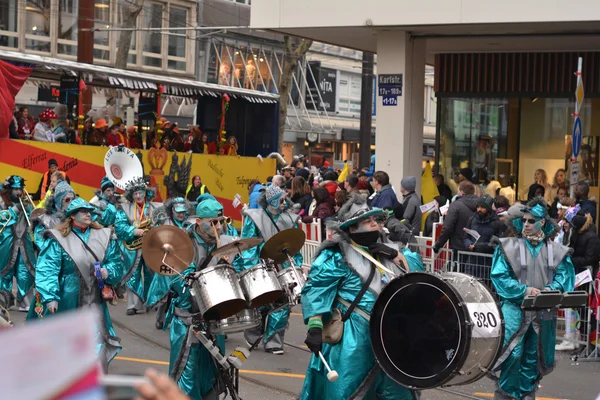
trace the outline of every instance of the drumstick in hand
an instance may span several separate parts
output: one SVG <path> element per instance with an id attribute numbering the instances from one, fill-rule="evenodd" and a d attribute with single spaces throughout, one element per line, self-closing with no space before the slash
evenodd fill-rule
<path id="1" fill-rule="evenodd" d="M 333 382 L 337 380 L 339 376 L 337 372 L 335 370 L 331 370 L 327 362 L 320 351 L 319 352 L 319 356 L 328 371 L 327 378 L 330 382 Z"/>

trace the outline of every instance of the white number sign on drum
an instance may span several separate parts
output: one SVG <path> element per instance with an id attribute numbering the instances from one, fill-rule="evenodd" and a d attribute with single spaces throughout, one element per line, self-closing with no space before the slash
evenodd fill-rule
<path id="1" fill-rule="evenodd" d="M 466 304 L 472 323 L 473 321 L 472 337 L 484 338 L 497 337 L 501 335 L 501 320 L 496 303 L 468 303 Z"/>

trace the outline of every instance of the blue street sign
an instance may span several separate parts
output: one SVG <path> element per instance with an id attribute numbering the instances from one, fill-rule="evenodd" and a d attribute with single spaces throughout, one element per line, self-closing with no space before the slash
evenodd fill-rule
<path id="1" fill-rule="evenodd" d="M 577 158 L 580 152 L 582 141 L 582 128 L 581 121 L 579 117 L 576 117 L 574 123 L 572 138 L 572 148 L 573 158 Z"/>
<path id="2" fill-rule="evenodd" d="M 376 112 L 377 96 L 377 75 L 374 75 L 373 80 L 373 89 L 372 108 L 372 116 L 376 116 Z"/>
<path id="3" fill-rule="evenodd" d="M 384 96 L 382 100 L 383 107 L 384 106 L 397 106 L 398 104 L 397 96 Z"/>

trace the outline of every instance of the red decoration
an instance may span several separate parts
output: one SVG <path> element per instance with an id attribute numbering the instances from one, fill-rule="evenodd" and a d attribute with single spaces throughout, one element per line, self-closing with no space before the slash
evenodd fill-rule
<path id="1" fill-rule="evenodd" d="M 219 137 L 217 144 L 219 150 L 219 154 L 224 154 L 226 141 L 225 134 L 226 136 L 225 126 L 225 122 L 226 114 L 229 108 L 230 98 L 227 94 L 222 94 L 222 108 L 221 113 L 219 117 L 220 118 Z"/>
<path id="2" fill-rule="evenodd" d="M 4 61 L 0 60 L 0 139 L 9 137 L 9 127 L 13 117 L 13 111 L 15 107 L 15 97 L 22 87 L 30 75 L 33 70 L 32 68 L 19 67 Z"/>
<path id="3" fill-rule="evenodd" d="M 157 118 L 160 118 L 161 114 L 161 96 L 164 92 L 165 90 L 164 86 L 160 85 L 158 86 L 157 99 L 157 110 L 156 112 Z"/>

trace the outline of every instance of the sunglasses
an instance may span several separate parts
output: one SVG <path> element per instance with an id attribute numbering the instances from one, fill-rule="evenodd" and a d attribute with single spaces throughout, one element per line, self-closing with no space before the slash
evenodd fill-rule
<path id="1" fill-rule="evenodd" d="M 520 220 L 524 223 L 534 224 L 539 221 L 539 219 L 531 218 L 523 218 Z"/>
<path id="2" fill-rule="evenodd" d="M 218 225 L 219 224 L 223 225 L 225 219 L 224 218 L 220 218 L 218 219 L 214 219 L 210 221 L 210 224 L 214 226 Z"/>

